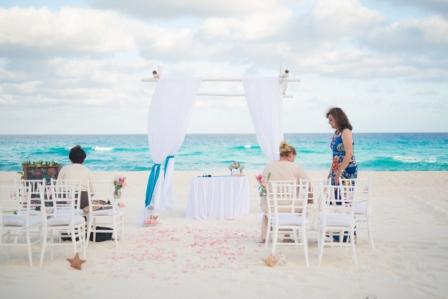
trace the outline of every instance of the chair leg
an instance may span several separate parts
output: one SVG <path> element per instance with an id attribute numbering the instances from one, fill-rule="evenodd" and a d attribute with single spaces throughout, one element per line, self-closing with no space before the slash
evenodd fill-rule
<path id="1" fill-rule="evenodd" d="M 124 218 L 125 217 L 121 216 L 121 233 L 120 240 L 123 240 L 125 235 L 125 225 Z"/>
<path id="2" fill-rule="evenodd" d="M 353 226 L 350 230 L 350 240 L 352 248 L 353 262 L 354 260 L 355 265 L 358 265 L 358 261 L 357 258 L 355 245 L 354 238 L 354 229 Z"/>
<path id="3" fill-rule="evenodd" d="M 367 223 L 368 235 L 369 241 L 371 248 L 375 248 L 374 246 L 374 242 L 373 237 L 371 223 L 370 218 L 371 217 L 367 216 Z"/>
<path id="4" fill-rule="evenodd" d="M 50 254 L 51 260 L 54 260 L 54 246 L 50 246 Z M 52 230 L 51 233 L 51 241 L 53 244 L 55 236 L 55 231 Z M 60 235 L 60 233 L 57 234 L 59 234 L 58 239 L 59 239 L 58 242 L 61 242 Z"/>
<path id="5" fill-rule="evenodd" d="M 73 248 L 74 250 L 74 254 L 76 254 L 78 252 L 77 247 L 77 243 L 76 238 L 75 229 L 76 228 L 72 227 L 70 233 L 72 241 Z"/>
<path id="6" fill-rule="evenodd" d="M 28 251 L 28 255 L 30 267 L 32 267 L 33 266 L 32 259 L 31 242 L 30 237 L 30 233 L 28 229 L 27 228 L 26 235 L 27 247 Z"/>
<path id="7" fill-rule="evenodd" d="M 270 218 L 263 215 L 262 225 L 264 226 L 265 224 L 265 220 L 267 217 L 267 222 L 265 228 L 266 228 L 265 239 L 265 248 L 267 248 L 269 241 L 269 239 L 271 235 L 271 223 Z"/>
<path id="8" fill-rule="evenodd" d="M 322 229 L 319 237 L 318 252 L 318 265 L 320 266 L 321 264 L 323 253 L 325 237 L 325 230 Z"/>
<path id="9" fill-rule="evenodd" d="M 6 245 L 7 251 L 7 258 L 9 259 L 11 255 L 11 250 L 9 245 Z M 7 243 L 8 242 L 10 238 L 11 233 L 9 232 L 11 231 L 7 231 L 5 235 L 5 239 Z M 4 234 L 0 235 L 0 242 L 1 244 L 1 239 L 3 235 Z"/>
<path id="10" fill-rule="evenodd" d="M 114 239 L 115 247 L 118 248 L 118 233 L 117 220 L 115 216 L 113 218 L 113 235 Z"/>
<path id="11" fill-rule="evenodd" d="M 299 237 L 300 231 L 298 229 L 294 229 L 293 231 L 294 241 L 295 247 L 299 247 L 299 242 L 300 244 L 299 240 L 300 236 Z"/>
<path id="12" fill-rule="evenodd" d="M 304 248 L 304 253 L 306 265 L 307 269 L 309 267 L 308 250 L 308 242 L 306 232 L 306 227 L 302 228 L 302 241 Z"/>
<path id="13" fill-rule="evenodd" d="M 274 227 L 273 229 L 272 236 L 272 250 L 271 252 L 272 256 L 275 256 L 277 244 L 278 238 L 278 228 Z"/>
<path id="14" fill-rule="evenodd" d="M 44 258 L 45 252 L 47 245 L 47 230 L 44 229 L 42 233 L 42 243 L 41 247 L 40 262 L 40 267 L 42 267 Z"/>
<path id="15" fill-rule="evenodd" d="M 87 248 L 89 244 L 91 232 L 92 225 L 92 221 L 90 217 L 89 218 L 87 222 L 87 234 L 86 238 L 85 247 Z"/>
<path id="16" fill-rule="evenodd" d="M 83 257 L 85 259 L 87 258 L 86 253 L 86 243 L 87 245 L 86 238 L 86 229 L 85 225 L 82 225 L 81 228 L 81 236 L 82 244 L 81 242 Z"/>

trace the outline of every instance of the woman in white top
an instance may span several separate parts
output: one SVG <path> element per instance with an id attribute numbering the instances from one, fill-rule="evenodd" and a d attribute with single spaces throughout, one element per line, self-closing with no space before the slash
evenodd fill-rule
<path id="1" fill-rule="evenodd" d="M 60 171 L 58 175 L 58 180 L 77 181 L 81 183 L 80 209 L 83 209 L 89 205 L 88 198 L 88 191 L 94 192 L 93 187 L 93 177 L 91 171 L 86 167 L 82 164 L 86 158 L 86 154 L 84 150 L 78 145 L 71 149 L 69 154 L 69 158 L 72 164 L 64 166 Z"/>
<path id="2" fill-rule="evenodd" d="M 298 184 L 301 179 L 309 179 L 309 178 L 301 167 L 295 163 L 294 163 L 297 153 L 294 147 L 285 142 L 280 143 L 280 160 L 272 162 L 266 166 L 263 172 L 263 176 L 266 182 L 269 180 L 296 180 Z M 264 214 L 262 222 L 261 237 L 262 242 L 266 241 L 265 240 L 268 220 L 267 199 L 263 196 L 261 199 L 260 206 Z"/>

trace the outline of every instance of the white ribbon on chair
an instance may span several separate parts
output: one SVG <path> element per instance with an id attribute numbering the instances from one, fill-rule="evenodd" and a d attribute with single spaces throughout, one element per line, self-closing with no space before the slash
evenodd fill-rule
<path id="1" fill-rule="evenodd" d="M 185 137 L 189 117 L 201 80 L 192 78 L 161 78 L 157 85 L 150 105 L 148 121 L 148 140 L 150 153 L 155 165 L 154 165 L 148 182 L 147 195 L 145 203 L 146 208 L 151 207 L 156 210 L 170 208 L 173 206 L 172 190 L 172 174 L 174 170 L 174 164 L 173 157 L 179 149 L 182 144 Z"/>
<path id="2" fill-rule="evenodd" d="M 265 154 L 271 161 L 275 160 L 279 160 L 279 148 L 280 142 L 284 139 L 282 130 L 281 119 L 281 115 L 282 99 L 279 81 L 279 77 L 273 77 L 271 78 L 246 78 L 243 82 L 246 98 L 256 132 L 258 143 Z"/>

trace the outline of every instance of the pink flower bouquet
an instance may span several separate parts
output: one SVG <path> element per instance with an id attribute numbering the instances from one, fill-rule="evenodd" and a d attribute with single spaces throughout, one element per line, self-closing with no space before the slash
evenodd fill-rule
<path id="1" fill-rule="evenodd" d="M 267 194 L 267 182 L 263 176 L 262 174 L 257 174 L 255 178 L 256 178 L 258 185 L 258 189 L 260 197 L 266 196 Z M 270 173 L 268 176 L 269 179 L 270 175 Z"/>
<path id="2" fill-rule="evenodd" d="M 113 180 L 114 187 L 114 194 L 115 198 L 121 198 L 121 196 L 122 188 L 123 188 L 127 185 L 126 182 L 126 177 L 118 177 Z"/>

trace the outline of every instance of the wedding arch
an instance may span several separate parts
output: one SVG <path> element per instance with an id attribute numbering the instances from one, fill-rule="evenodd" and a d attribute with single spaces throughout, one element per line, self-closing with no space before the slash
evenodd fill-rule
<path id="1" fill-rule="evenodd" d="M 173 78 L 161 76 L 161 69 L 153 70 L 153 78 L 143 79 L 142 82 L 152 82 L 156 84 L 149 110 L 148 119 L 148 139 L 150 155 L 155 164 L 151 168 L 146 191 L 145 208 L 157 210 L 173 208 L 172 181 L 174 170 L 174 157 L 184 141 L 190 112 L 195 100 L 196 96 L 216 96 L 231 97 L 242 96 L 246 97 L 249 109 L 255 129 L 258 142 L 264 154 L 271 160 L 279 160 L 279 145 L 283 138 L 283 132 L 281 124 L 281 112 L 282 98 L 289 98 L 293 97 L 285 94 L 289 82 L 299 82 L 299 79 L 289 78 L 289 70 L 281 70 L 280 75 L 273 77 L 246 77 L 242 78 L 230 77 L 205 77 L 201 78 L 187 77 Z M 229 82 L 242 83 L 245 93 L 214 92 L 210 93 L 198 92 L 201 82 Z"/>

